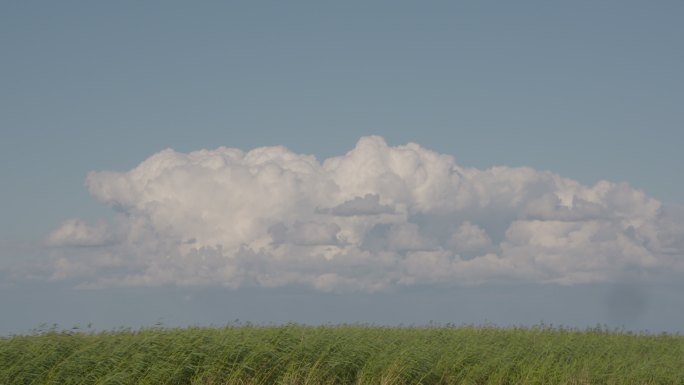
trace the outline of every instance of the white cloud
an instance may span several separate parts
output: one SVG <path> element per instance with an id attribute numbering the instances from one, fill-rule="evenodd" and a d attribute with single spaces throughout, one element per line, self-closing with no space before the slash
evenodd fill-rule
<path id="1" fill-rule="evenodd" d="M 606 281 L 629 274 L 659 277 L 683 273 L 684 243 L 684 215 L 680 208 L 670 208 L 627 185 L 602 181 L 590 187 L 552 173 L 526 168 L 496 167 L 484 170 L 458 166 L 452 157 L 434 152 L 412 143 L 390 148 L 381 137 L 363 137 L 348 154 L 319 162 L 312 156 L 294 153 L 282 147 L 261 147 L 248 152 L 224 147 L 185 154 L 169 150 L 158 152 L 128 172 L 91 172 L 86 183 L 93 197 L 119 211 L 117 222 L 89 225 L 80 220 L 68 220 L 50 235 L 47 243 L 62 250 L 54 257 L 53 279 L 76 279 L 89 286 L 118 285 L 255 285 L 274 287 L 292 284 L 309 286 L 322 290 L 379 290 L 402 285 L 457 285 L 501 281 L 554 282 L 564 284 Z"/>

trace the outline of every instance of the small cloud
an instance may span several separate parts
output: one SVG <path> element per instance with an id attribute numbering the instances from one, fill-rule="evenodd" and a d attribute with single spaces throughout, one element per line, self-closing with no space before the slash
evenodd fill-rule
<path id="1" fill-rule="evenodd" d="M 291 226 L 287 227 L 284 223 L 279 223 L 270 227 L 268 231 L 276 244 L 288 244 L 309 246 L 318 245 L 336 245 L 339 243 L 337 235 L 340 231 L 340 227 L 334 223 L 296 222 Z"/>
<path id="2" fill-rule="evenodd" d="M 326 210 L 320 210 L 321 213 L 328 213 L 335 216 L 362 216 L 371 215 L 390 214 L 394 213 L 394 209 L 387 205 L 380 204 L 380 197 L 376 194 L 367 194 L 362 197 L 356 197 L 330 209 Z"/>
<path id="3" fill-rule="evenodd" d="M 47 245 L 57 247 L 94 247 L 112 244 L 116 242 L 116 236 L 108 224 L 104 222 L 99 222 L 94 225 L 90 225 L 79 219 L 70 219 L 63 222 L 57 229 L 50 233 L 47 239 Z"/>
<path id="4" fill-rule="evenodd" d="M 447 242 L 448 248 L 462 257 L 468 258 L 472 258 L 477 256 L 484 255 L 490 252 L 494 251 L 494 245 L 491 239 L 484 229 L 467 221 L 458 227 L 456 231 L 450 236 Z"/>

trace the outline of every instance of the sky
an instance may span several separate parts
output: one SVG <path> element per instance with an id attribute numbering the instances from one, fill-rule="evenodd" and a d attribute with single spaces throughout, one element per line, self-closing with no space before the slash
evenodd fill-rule
<path id="1" fill-rule="evenodd" d="M 93 325 L 98 328 L 224 324 L 236 319 L 253 322 L 423 324 L 428 322 L 515 325 L 551 323 L 582 328 L 599 324 L 634 330 L 682 332 L 684 321 L 684 182 L 678 171 L 684 163 L 684 96 L 683 3 L 622 1 L 299 2 L 66 2 L 6 1 L 0 7 L 0 303 L 0 334 L 24 333 L 42 324 Z"/>

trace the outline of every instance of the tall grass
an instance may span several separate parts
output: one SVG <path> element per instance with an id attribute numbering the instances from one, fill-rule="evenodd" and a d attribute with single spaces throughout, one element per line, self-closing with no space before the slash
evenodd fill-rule
<path id="1" fill-rule="evenodd" d="M 80 333 L 52 330 L 0 339 L 0 385 L 37 384 L 155 384 L 245 384 L 501 384 L 684 384 L 684 338 L 679 336 L 635 334 L 595 329 L 582 331 L 545 327 L 500 329 L 493 327 L 384 327 L 357 325 L 322 326 L 314 327 L 291 324 L 283 326 L 234 325 L 221 328 L 209 328 L 124 330 L 94 333 Z"/>

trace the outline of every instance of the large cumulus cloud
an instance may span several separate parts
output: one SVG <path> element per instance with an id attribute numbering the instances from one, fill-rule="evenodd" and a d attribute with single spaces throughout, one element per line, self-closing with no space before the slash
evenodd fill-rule
<path id="1" fill-rule="evenodd" d="M 630 275 L 661 277 L 682 273 L 684 217 L 680 209 L 667 207 L 630 186 L 603 181 L 589 187 L 555 174 L 527 168 L 496 167 L 484 170 L 459 166 L 451 156 L 430 151 L 414 143 L 390 148 L 381 137 L 362 137 L 354 149 L 344 155 L 320 162 L 313 156 L 294 153 L 283 147 L 263 147 L 246 152 L 232 148 L 180 153 L 169 149 L 159 152 L 128 172 L 91 172 L 86 185 L 93 196 L 118 211 L 115 221 L 89 224 L 77 219 L 69 220 L 47 237 L 53 251 L 53 279 L 74 279 L 88 286 L 119 285 L 255 285 L 273 287 L 294 284 L 324 289 L 380 290 L 403 285 L 450 285 L 519 281 L 569 284 L 606 281 Z"/>

